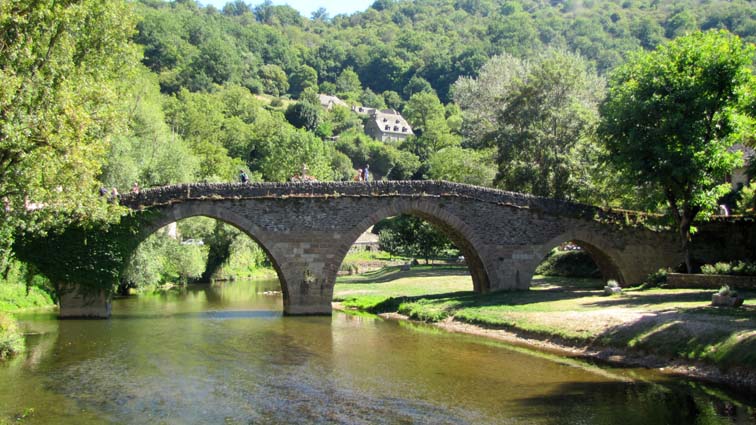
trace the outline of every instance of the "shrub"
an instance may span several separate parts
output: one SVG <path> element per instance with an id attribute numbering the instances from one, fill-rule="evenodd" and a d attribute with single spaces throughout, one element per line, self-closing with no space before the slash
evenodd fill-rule
<path id="1" fill-rule="evenodd" d="M 729 285 L 723 285 L 719 290 L 717 294 L 717 295 L 722 296 L 737 297 L 737 292 L 729 287 Z"/>
<path id="2" fill-rule="evenodd" d="M 642 286 L 643 288 L 659 287 L 667 282 L 667 276 L 670 271 L 669 269 L 662 268 L 648 275 L 644 280 Z"/>
<path id="3" fill-rule="evenodd" d="M 597 278 L 601 276 L 600 271 L 593 260 L 588 253 L 582 250 L 572 250 L 564 251 L 557 249 L 553 249 L 549 254 L 545 260 L 537 267 L 535 273 L 540 275 L 570 277 L 588 277 Z"/>
<path id="4" fill-rule="evenodd" d="M 275 108 L 282 107 L 284 104 L 282 99 L 278 98 L 275 98 L 270 101 L 270 106 Z"/>
<path id="5" fill-rule="evenodd" d="M 756 276 L 756 262 L 748 261 L 734 261 L 729 263 L 725 262 L 718 262 L 713 265 L 709 264 L 703 265 L 700 270 L 703 274 L 722 275 Z"/>
<path id="6" fill-rule="evenodd" d="M 18 327 L 17 323 L 13 317 L 2 313 L 0 313 L 0 359 L 2 359 L 24 351 L 24 339 Z"/>

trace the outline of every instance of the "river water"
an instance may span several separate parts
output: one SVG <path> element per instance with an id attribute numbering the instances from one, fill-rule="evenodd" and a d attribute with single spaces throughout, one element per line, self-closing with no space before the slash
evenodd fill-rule
<path id="1" fill-rule="evenodd" d="M 18 317 L 27 333 L 27 353 L 0 365 L 0 423 L 51 424 L 281 424 L 296 423 L 393 424 L 756 424 L 756 398 L 681 380 L 673 380 L 648 371 L 600 367 L 527 351 L 477 337 L 447 333 L 434 327 L 337 312 L 331 317 L 283 317 L 281 295 L 265 292 L 279 289 L 277 281 L 234 282 L 214 287 L 200 286 L 166 294 L 143 295 L 114 301 L 111 321 L 57 320 L 52 313 L 23 314 Z"/>

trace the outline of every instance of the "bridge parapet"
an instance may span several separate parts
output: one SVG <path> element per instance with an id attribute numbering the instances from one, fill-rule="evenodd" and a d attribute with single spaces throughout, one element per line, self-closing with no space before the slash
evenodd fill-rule
<path id="1" fill-rule="evenodd" d="M 426 180 L 422 181 L 331 182 L 281 183 L 201 183 L 183 184 L 147 189 L 138 194 L 124 194 L 121 199 L 121 204 L 133 209 L 147 208 L 193 200 L 236 200 L 243 199 L 307 197 L 312 198 L 358 197 L 456 197 L 517 208 L 526 208 L 532 211 L 556 216 L 576 218 L 628 225 L 640 224 L 649 218 L 656 218 L 660 216 L 641 212 L 604 208 L 568 201 L 542 197 L 521 193 L 450 182 Z"/>

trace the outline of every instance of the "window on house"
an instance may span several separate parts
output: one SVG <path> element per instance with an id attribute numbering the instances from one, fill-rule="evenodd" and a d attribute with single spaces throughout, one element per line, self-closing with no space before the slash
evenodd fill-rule
<path id="1" fill-rule="evenodd" d="M 390 130 L 390 126 L 388 125 L 386 125 L 385 128 L 385 130 L 388 130 L 386 131 Z"/>

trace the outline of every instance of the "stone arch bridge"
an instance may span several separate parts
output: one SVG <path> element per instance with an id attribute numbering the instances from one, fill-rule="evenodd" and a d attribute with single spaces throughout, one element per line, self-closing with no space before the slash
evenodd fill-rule
<path id="1" fill-rule="evenodd" d="M 586 205 L 467 185 L 434 181 L 389 181 L 363 183 L 349 182 L 229 184 L 192 184 L 161 187 L 123 196 L 121 203 L 135 210 L 149 209 L 153 218 L 141 230 L 140 238 L 145 238 L 158 229 L 172 222 L 195 216 L 211 217 L 237 227 L 259 243 L 272 261 L 281 283 L 286 314 L 330 314 L 334 283 L 340 266 L 351 245 L 364 231 L 384 218 L 401 214 L 409 214 L 423 218 L 443 230 L 464 254 L 477 292 L 527 289 L 536 268 L 552 248 L 570 240 L 585 249 L 594 259 L 605 278 L 615 279 L 621 284 L 639 283 L 646 275 L 661 268 L 679 264 L 682 258 L 674 232 L 653 231 L 633 223 L 640 217 L 637 213 L 606 210 Z M 61 316 L 107 315 L 110 309 L 102 306 L 108 300 L 88 301 L 91 308 L 83 308 L 73 296 L 61 298 Z"/>

